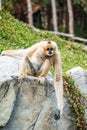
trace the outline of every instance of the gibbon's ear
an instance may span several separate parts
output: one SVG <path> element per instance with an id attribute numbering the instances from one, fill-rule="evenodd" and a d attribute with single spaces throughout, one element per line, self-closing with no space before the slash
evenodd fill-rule
<path id="1" fill-rule="evenodd" d="M 56 42 L 56 47 L 58 50 L 59 47 L 57 43 Z"/>
<path id="2" fill-rule="evenodd" d="M 57 43 L 56 42 L 55 53 L 56 53 L 60 52 L 58 50 L 59 48 Z"/>

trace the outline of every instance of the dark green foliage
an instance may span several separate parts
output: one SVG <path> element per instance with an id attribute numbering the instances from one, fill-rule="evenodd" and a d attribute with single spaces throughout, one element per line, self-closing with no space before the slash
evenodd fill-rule
<path id="1" fill-rule="evenodd" d="M 77 4 L 83 7 L 85 12 L 87 12 L 87 0 L 73 0 L 73 4 Z"/>

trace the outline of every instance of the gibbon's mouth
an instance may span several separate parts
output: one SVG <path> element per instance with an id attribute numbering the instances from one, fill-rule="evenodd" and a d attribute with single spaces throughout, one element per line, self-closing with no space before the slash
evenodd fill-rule
<path id="1" fill-rule="evenodd" d="M 46 56 L 52 56 L 54 54 L 51 52 L 46 54 L 48 55 Z"/>
<path id="2" fill-rule="evenodd" d="M 53 54 L 49 54 L 46 56 L 53 56 Z"/>
<path id="3" fill-rule="evenodd" d="M 47 54 L 45 57 L 49 58 L 53 56 L 53 54 Z"/>

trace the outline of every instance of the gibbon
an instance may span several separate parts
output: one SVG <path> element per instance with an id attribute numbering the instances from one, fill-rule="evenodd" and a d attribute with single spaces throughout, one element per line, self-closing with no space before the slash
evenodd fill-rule
<path id="1" fill-rule="evenodd" d="M 21 56 L 23 57 L 19 67 L 19 77 L 21 78 L 25 78 L 27 74 L 33 76 L 38 77 L 38 79 L 42 84 L 45 81 L 45 77 L 48 73 L 50 69 L 51 66 L 55 67 L 54 68 L 54 86 L 57 100 L 58 108 L 59 112 L 60 110 L 60 115 L 62 114 L 63 110 L 63 85 L 62 74 L 62 70 L 61 59 L 59 51 L 57 47 L 57 44 L 53 41 L 42 41 L 38 43 L 37 43 L 30 47 L 26 49 L 14 50 L 10 50 L 4 51 L 3 50 L 2 55 L 17 56 Z"/>

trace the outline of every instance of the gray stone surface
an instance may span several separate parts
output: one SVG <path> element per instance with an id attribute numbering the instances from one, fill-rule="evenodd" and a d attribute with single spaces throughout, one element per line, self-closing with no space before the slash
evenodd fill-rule
<path id="1" fill-rule="evenodd" d="M 68 73 L 70 73 L 72 77 L 73 81 L 74 79 L 75 85 L 80 87 L 82 93 L 84 93 L 87 97 L 87 71 L 83 69 L 79 66 L 77 67 L 76 67 L 68 71 Z"/>
<path id="2" fill-rule="evenodd" d="M 1 86 L 0 89 L 0 126 L 5 126 L 11 115 L 14 105 L 14 104 L 16 97 L 15 91 L 13 87 L 13 84 L 7 84 L 6 82 L 6 85 L 3 91 L 3 88 L 2 89 L 1 87 L 4 87 L 2 86 L 4 85 Z"/>
<path id="3" fill-rule="evenodd" d="M 0 130 L 76 130 L 76 126 L 71 124 L 73 123 L 70 117 L 69 105 L 67 103 L 65 96 L 64 97 L 64 110 L 63 115 L 60 120 L 56 121 L 53 116 L 57 113 L 57 109 L 56 98 L 53 83 L 53 79 L 51 74 L 49 73 L 46 78 L 44 85 L 39 84 L 39 83 L 36 77 L 27 76 L 25 79 L 19 79 L 16 77 L 12 78 L 12 75 L 13 77 L 14 73 L 18 73 L 20 58 L 17 58 L 5 56 L 1 56 L 0 59 Z"/>

